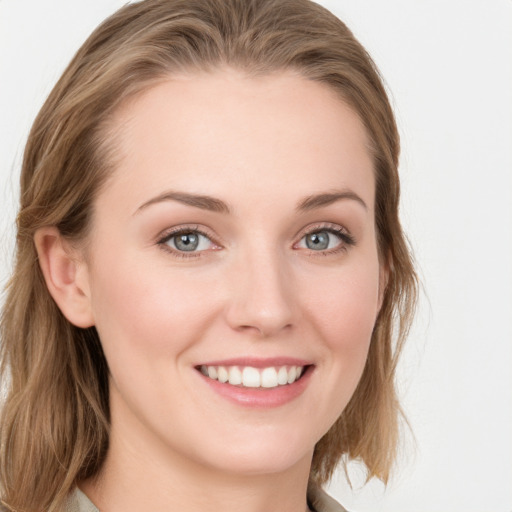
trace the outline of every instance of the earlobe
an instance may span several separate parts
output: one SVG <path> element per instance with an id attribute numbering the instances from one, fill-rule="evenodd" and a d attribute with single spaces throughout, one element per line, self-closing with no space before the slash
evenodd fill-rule
<path id="1" fill-rule="evenodd" d="M 44 227 L 37 230 L 34 237 L 34 241 L 38 255 L 40 266 L 48 289 L 60 310 L 71 323 L 78 327 L 84 328 L 91 327 L 94 323 L 91 307 L 87 268 L 78 256 L 77 251 L 72 249 L 69 243 L 62 236 L 56 227 Z"/>

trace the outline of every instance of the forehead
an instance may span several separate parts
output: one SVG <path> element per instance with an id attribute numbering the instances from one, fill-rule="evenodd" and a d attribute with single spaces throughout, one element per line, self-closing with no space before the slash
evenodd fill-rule
<path id="1" fill-rule="evenodd" d="M 286 200 L 286 194 L 307 195 L 313 191 L 346 187 L 357 188 L 369 206 L 373 205 L 373 165 L 366 132 L 357 114 L 327 85 L 309 80 L 291 72 L 284 72 L 253 78 L 232 70 L 223 70 L 212 73 L 200 73 L 173 77 L 152 87 L 122 107 L 113 122 L 118 160 L 112 182 L 118 190 L 140 181 L 124 198 L 139 203 L 167 188 L 176 188 L 230 199 L 241 191 L 251 191 L 282 201 Z"/>

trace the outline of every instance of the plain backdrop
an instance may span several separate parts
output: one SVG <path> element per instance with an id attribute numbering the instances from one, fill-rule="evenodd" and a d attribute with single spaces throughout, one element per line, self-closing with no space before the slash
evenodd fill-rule
<path id="1" fill-rule="evenodd" d="M 402 219 L 413 245 L 424 289 L 416 325 L 410 338 L 400 368 L 399 380 L 403 403 L 416 439 L 406 439 L 396 475 L 386 489 L 376 481 L 362 487 L 360 467 L 352 467 L 353 490 L 339 474 L 328 490 L 350 510 L 393 512 L 512 512 L 512 44 L 512 0 L 324 0 L 320 2 L 346 22 L 374 58 L 388 86 L 402 135 Z M 30 125 L 45 98 L 75 51 L 99 22 L 125 2 L 121 0 L 0 0 L 0 281 L 4 285 L 11 266 L 20 161 Z"/>

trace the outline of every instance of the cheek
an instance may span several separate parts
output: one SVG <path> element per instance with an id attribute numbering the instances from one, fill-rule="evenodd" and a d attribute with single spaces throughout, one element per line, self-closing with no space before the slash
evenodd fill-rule
<path id="1" fill-rule="evenodd" d="M 185 349 L 190 341 L 197 337 L 214 310 L 214 297 L 205 302 L 205 283 L 197 279 L 191 279 L 185 274 L 166 272 L 156 266 L 138 264 L 137 258 L 128 259 L 124 261 L 110 262 L 106 261 L 97 269 L 92 289 L 93 311 L 97 328 L 106 353 L 122 348 L 127 357 L 134 352 L 140 357 L 148 359 L 178 352 Z"/>
<path id="2" fill-rule="evenodd" d="M 379 272 L 377 263 L 358 267 L 351 267 L 350 271 L 340 273 L 337 279 L 326 279 L 323 288 L 323 293 L 318 293 L 311 297 L 308 310 L 331 355 L 330 364 L 337 366 L 339 371 L 344 373 L 346 377 L 353 375 L 352 380 L 357 380 L 364 367 L 369 346 L 378 311 L 379 283 Z"/>
<path id="3" fill-rule="evenodd" d="M 316 286 L 311 288 L 311 280 L 304 282 L 302 292 L 309 293 L 307 301 L 303 301 L 304 321 L 306 328 L 314 330 L 309 338 L 320 346 L 318 365 L 318 376 L 321 381 L 322 395 L 323 399 L 316 399 L 316 409 L 319 422 L 315 427 L 318 439 L 325 434 L 341 414 L 349 402 L 359 382 L 365 366 L 378 309 L 379 273 L 377 263 L 372 259 L 361 265 L 348 265 L 324 276 L 317 273 Z"/>

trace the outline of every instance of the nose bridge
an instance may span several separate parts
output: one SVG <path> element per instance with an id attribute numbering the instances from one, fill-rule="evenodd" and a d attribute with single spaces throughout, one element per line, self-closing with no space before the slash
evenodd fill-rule
<path id="1" fill-rule="evenodd" d="M 238 255 L 232 279 L 230 303 L 228 309 L 228 320 L 232 328 L 258 331 L 262 336 L 270 336 L 293 324 L 295 320 L 291 272 L 285 255 L 274 246 L 267 243 L 253 245 Z"/>

